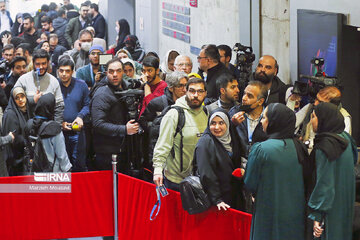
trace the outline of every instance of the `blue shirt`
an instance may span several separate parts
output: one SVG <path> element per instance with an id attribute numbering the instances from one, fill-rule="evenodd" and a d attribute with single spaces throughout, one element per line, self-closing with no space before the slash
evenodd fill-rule
<path id="1" fill-rule="evenodd" d="M 89 115 L 89 102 L 90 102 L 88 86 L 83 80 L 75 79 L 77 78 L 72 78 L 69 86 L 65 87 L 60 79 L 59 81 L 64 101 L 65 107 L 63 114 L 65 122 L 72 123 L 76 117 L 84 118 Z"/>

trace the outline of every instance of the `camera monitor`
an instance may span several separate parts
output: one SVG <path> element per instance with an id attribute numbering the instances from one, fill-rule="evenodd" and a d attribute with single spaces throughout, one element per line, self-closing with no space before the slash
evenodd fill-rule
<path id="1" fill-rule="evenodd" d="M 113 55 L 111 54 L 100 54 L 99 57 L 99 64 L 102 65 L 107 65 L 105 64 L 113 58 Z"/>

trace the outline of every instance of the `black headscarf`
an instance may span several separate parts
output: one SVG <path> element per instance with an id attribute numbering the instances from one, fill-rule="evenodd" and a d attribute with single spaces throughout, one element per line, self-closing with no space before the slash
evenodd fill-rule
<path id="1" fill-rule="evenodd" d="M 42 96 L 41 96 L 36 105 L 34 112 L 35 117 L 30 124 L 31 125 L 30 130 L 30 134 L 34 136 L 41 135 L 41 137 L 45 138 L 49 137 L 54 136 L 61 132 L 61 125 L 54 121 L 55 109 L 55 97 L 52 93 L 48 93 Z M 48 124 L 43 125 L 44 121 Z"/>
<path id="2" fill-rule="evenodd" d="M 124 41 L 126 36 L 129 35 L 130 35 L 130 28 L 129 24 L 126 19 L 119 19 L 118 22 L 120 27 L 118 35 L 118 41 L 117 45 L 115 49 L 115 53 L 119 50 L 125 46 Z"/>
<path id="3" fill-rule="evenodd" d="M 314 149 L 318 149 L 322 150 L 327 157 L 329 161 L 333 161 L 340 157 L 347 147 L 349 142 L 343 138 L 338 135 L 344 131 L 345 126 L 344 122 L 344 118 L 340 112 L 337 106 L 331 103 L 327 103 L 323 102 L 313 108 L 318 119 L 318 125 L 314 142 Z"/>
<path id="4" fill-rule="evenodd" d="M 296 120 L 295 113 L 283 104 L 279 103 L 271 103 L 267 108 L 268 127 L 267 128 L 266 132 L 270 139 L 285 139 L 292 138 L 294 137 L 295 127 Z"/>

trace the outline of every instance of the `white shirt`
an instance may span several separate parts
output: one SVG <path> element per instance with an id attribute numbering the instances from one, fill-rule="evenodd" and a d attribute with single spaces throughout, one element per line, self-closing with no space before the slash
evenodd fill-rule
<path id="1" fill-rule="evenodd" d="M 10 26 L 10 22 L 8 17 L 6 11 L 4 12 L 0 12 L 1 18 L 1 23 L 0 32 L 6 31 L 10 31 L 11 30 Z"/>

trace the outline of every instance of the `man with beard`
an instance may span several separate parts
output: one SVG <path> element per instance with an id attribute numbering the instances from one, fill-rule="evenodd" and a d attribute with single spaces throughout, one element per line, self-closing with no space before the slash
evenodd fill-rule
<path id="1" fill-rule="evenodd" d="M 43 49 L 38 49 L 40 50 L 35 50 L 32 56 L 33 62 L 34 70 L 31 71 L 21 76 L 16 83 L 14 87 L 22 87 L 25 91 L 29 102 L 30 108 L 34 108 L 37 102 L 42 95 L 48 93 L 52 93 L 55 97 L 56 101 L 55 110 L 55 120 L 62 125 L 63 119 L 64 103 L 63 98 L 60 87 L 59 82 L 56 78 L 47 72 L 50 57 L 48 53 Z M 38 69 L 38 71 L 35 70 Z"/>
<path id="2" fill-rule="evenodd" d="M 40 43 L 40 39 L 41 31 L 36 30 L 34 26 L 34 21 L 33 17 L 29 14 L 23 14 L 24 18 L 23 22 L 24 32 L 23 36 L 22 36 L 26 42 L 30 44 L 31 48 L 32 49 L 33 49 Z"/>
<path id="3" fill-rule="evenodd" d="M 67 25 L 65 32 L 65 37 L 70 47 L 74 47 L 74 43 L 77 39 L 81 30 L 87 28 L 85 27 L 91 26 L 91 22 L 88 18 L 89 6 L 85 4 L 81 4 L 80 11 L 80 15 L 81 16 L 70 19 L 69 23 Z"/>
<path id="4" fill-rule="evenodd" d="M 257 142 L 267 140 L 267 135 L 263 130 L 262 125 L 260 121 L 263 116 L 264 104 L 267 97 L 267 88 L 264 84 L 259 81 L 250 81 L 244 91 L 244 94 L 242 98 L 242 105 L 234 106 L 229 112 L 230 117 L 232 118 L 232 122 L 236 125 L 236 131 L 240 138 L 243 146 L 246 146 L 246 159 L 248 155 L 251 145 Z"/>
<path id="5" fill-rule="evenodd" d="M 97 4 L 96 3 L 92 3 L 90 6 L 90 12 L 89 12 L 92 18 L 92 26 L 95 30 L 95 36 L 93 37 L 105 39 L 106 33 L 106 23 L 104 18 L 102 14 L 99 13 L 99 8 Z"/>
<path id="6" fill-rule="evenodd" d="M 153 157 L 154 174 L 153 179 L 154 183 L 158 186 L 165 184 L 166 187 L 179 192 L 179 183 L 186 177 L 192 174 L 192 160 L 196 144 L 207 126 L 208 115 L 204 112 L 202 104 L 206 96 L 206 90 L 205 83 L 202 79 L 196 78 L 191 78 L 186 85 L 186 94 L 175 101 L 175 105 L 183 109 L 185 118 L 185 125 L 178 134 L 175 135 L 179 117 L 178 110 L 174 109 L 170 109 L 165 115 L 161 121 L 159 137 L 155 146 Z"/>
<path id="7" fill-rule="evenodd" d="M 104 70 L 102 66 L 99 65 L 99 55 L 103 53 L 104 51 L 102 47 L 98 45 L 95 45 L 91 47 L 89 51 L 89 55 L 90 63 L 80 68 L 76 71 L 76 77 L 85 81 L 89 88 L 92 88 L 95 84 L 96 83 L 100 81 L 101 74 Z"/>
<path id="8" fill-rule="evenodd" d="M 223 109 L 227 112 L 233 107 L 239 105 L 239 93 L 238 82 L 234 76 L 232 74 L 228 73 L 224 73 L 217 79 L 216 86 L 220 94 L 220 95 L 219 99 L 211 104 L 206 106 L 209 113 L 218 108 L 222 108 Z"/>
<path id="9" fill-rule="evenodd" d="M 10 12 L 6 10 L 6 2 L 3 0 L 1 1 L 0 2 L 0 33 L 4 32 L 5 31 L 11 31 L 11 28 L 13 24 L 13 22 L 10 16 Z"/>
<path id="10" fill-rule="evenodd" d="M 160 71 L 159 66 L 159 59 L 153 56 L 149 56 L 144 58 L 143 65 L 143 74 L 141 77 L 142 82 L 143 80 L 144 86 L 144 96 L 139 116 L 141 116 L 144 111 L 151 100 L 164 94 L 164 90 L 167 86 L 166 82 L 160 79 L 159 74 Z"/>
<path id="11" fill-rule="evenodd" d="M 116 92 L 126 90 L 128 84 L 123 78 L 123 64 L 119 59 L 115 58 L 107 62 L 107 77 L 103 80 L 104 84 L 98 87 L 95 91 L 90 104 L 91 112 L 91 117 L 94 137 L 93 138 L 93 144 L 96 155 L 95 162 L 95 166 L 97 170 L 111 170 L 112 154 L 117 154 L 120 160 L 119 167 L 123 172 L 128 170 L 127 159 L 126 136 L 129 135 L 137 134 L 139 129 L 139 124 L 135 122 L 135 118 L 127 121 L 127 107 L 125 101 L 120 99 L 122 97 L 114 93 Z"/>
<path id="12" fill-rule="evenodd" d="M 26 68 L 27 64 L 26 63 L 26 59 L 23 57 L 17 56 L 10 62 L 10 66 L 12 74 L 11 75 L 8 79 L 6 83 L 6 85 L 4 89 L 8 99 L 10 99 L 10 93 L 13 87 L 19 78 L 21 76 L 26 73 Z"/>
<path id="13" fill-rule="evenodd" d="M 285 101 L 286 91 L 288 87 L 277 77 L 278 72 L 279 68 L 278 64 L 276 60 L 273 56 L 265 55 L 260 58 L 254 74 L 254 80 L 261 81 L 266 87 L 268 91 L 268 97 L 265 102 L 267 105 L 271 103 L 281 103 L 286 104 Z"/>

